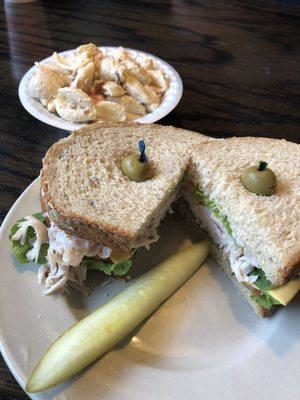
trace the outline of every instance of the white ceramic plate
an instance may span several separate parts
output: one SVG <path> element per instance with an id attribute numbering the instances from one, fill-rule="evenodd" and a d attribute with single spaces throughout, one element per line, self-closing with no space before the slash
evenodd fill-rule
<path id="1" fill-rule="evenodd" d="M 161 59 L 149 53 L 131 49 L 125 49 L 131 52 L 135 56 L 140 55 L 144 55 L 152 57 L 159 67 L 166 75 L 170 81 L 170 86 L 167 92 L 166 92 L 160 105 L 155 111 L 135 120 L 136 122 L 145 123 L 153 123 L 161 119 L 171 112 L 176 107 L 182 96 L 183 87 L 181 78 L 175 69 L 170 65 Z M 28 92 L 28 84 L 37 67 L 33 66 L 23 77 L 19 85 L 19 98 L 24 108 L 32 115 L 39 120 L 49 125 L 66 130 L 70 131 L 81 128 L 83 126 L 87 123 L 75 123 L 64 120 L 58 116 L 49 112 L 38 100 L 31 97 Z M 104 49 L 108 55 L 117 49 L 117 47 L 113 47 L 101 46 L 101 49 Z M 67 55 L 73 53 L 75 49 L 60 53 L 63 55 Z M 48 58 L 39 62 L 46 64 L 50 61 L 51 57 Z"/>
<path id="2" fill-rule="evenodd" d="M 92 400 L 154 400 L 158 399 L 187 400 L 209 399 L 214 400 L 266 400 L 299 400 L 300 334 L 299 297 L 286 310 L 282 309 L 271 319 L 260 320 L 236 291 L 229 279 L 211 262 L 207 262 L 189 281 L 139 328 L 115 348 L 70 382 L 43 393 L 33 395 L 31 399 Z M 18 218 L 40 210 L 38 181 L 34 181 L 22 195 L 9 212 L 2 226 L 0 240 L 1 263 L 0 268 L 0 331 L 1 351 L 12 372 L 23 387 L 33 367 L 49 345 L 61 332 L 130 283 L 115 281 L 96 272 L 90 278 L 94 290 L 88 299 L 76 294 L 68 298 L 60 295 L 43 296 L 37 281 L 35 265 L 21 266 L 12 259 L 8 237 L 10 228 Z M 136 270 L 142 270 L 156 263 L 175 249 L 187 234 L 182 223 L 169 222 L 161 226 L 161 239 L 148 251 L 140 251 L 135 263 Z"/>

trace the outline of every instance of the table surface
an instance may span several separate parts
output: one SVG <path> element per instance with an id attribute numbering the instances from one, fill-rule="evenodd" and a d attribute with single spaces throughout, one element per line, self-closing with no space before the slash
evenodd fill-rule
<path id="1" fill-rule="evenodd" d="M 298 1 L 197 1 L 121 1 L 82 1 L 73 0 L 63 1 L 52 0 L 48 1 L 36 1 L 18 4 L 7 1 L 0 3 L 0 169 L 0 217 L 2 221 L 9 209 L 21 193 L 39 173 L 42 156 L 50 145 L 65 135 L 64 131 L 46 125 L 34 119 L 22 107 L 18 98 L 18 84 L 23 75 L 33 62 L 47 57 L 54 51 L 61 51 L 74 48 L 81 44 L 91 42 L 101 45 L 132 47 L 155 54 L 173 65 L 181 75 L 184 86 L 183 98 L 175 110 L 161 122 L 219 137 L 252 135 L 283 138 L 300 142 L 300 5 Z M 0 399 L 28 399 L 15 381 L 0 356 Z"/>

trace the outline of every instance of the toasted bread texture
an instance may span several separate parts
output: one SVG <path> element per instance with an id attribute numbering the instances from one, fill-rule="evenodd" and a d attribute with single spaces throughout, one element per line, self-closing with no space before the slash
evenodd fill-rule
<path id="1" fill-rule="evenodd" d="M 147 125 L 132 123 L 98 123 L 82 128 L 56 143 L 49 149 L 44 158 L 40 178 L 42 203 L 52 220 L 64 231 L 75 236 L 93 240 L 107 246 L 128 249 L 147 244 L 156 239 L 156 228 L 178 193 L 181 181 L 188 165 L 190 149 L 209 138 L 204 135 L 172 127 L 151 124 Z M 144 182 L 130 181 L 122 172 L 120 165 L 123 157 L 137 150 L 137 142 L 142 139 L 146 142 L 146 154 L 154 169 L 154 177 Z"/>
<path id="2" fill-rule="evenodd" d="M 299 269 L 300 257 L 300 145 L 283 140 L 263 138 L 245 137 L 213 141 L 204 143 L 192 151 L 189 179 L 193 181 L 194 185 L 212 199 L 222 214 L 227 217 L 237 243 L 243 247 L 246 254 L 255 256 L 268 279 L 275 285 L 281 285 Z M 248 191 L 241 182 L 241 175 L 246 168 L 258 164 L 260 160 L 267 162 L 269 167 L 275 174 L 277 178 L 277 192 L 269 197 L 257 195 Z"/>

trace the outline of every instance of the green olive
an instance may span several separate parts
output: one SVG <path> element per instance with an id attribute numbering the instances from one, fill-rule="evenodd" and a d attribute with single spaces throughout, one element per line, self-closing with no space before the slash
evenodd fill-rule
<path id="1" fill-rule="evenodd" d="M 256 166 L 252 166 L 246 169 L 243 173 L 241 179 L 244 186 L 249 191 L 258 195 L 269 196 L 275 193 L 277 184 L 277 180 L 275 175 L 273 171 L 266 167 L 266 162 L 261 168 Z"/>
<path id="2" fill-rule="evenodd" d="M 137 182 L 142 182 L 152 177 L 153 173 L 151 164 L 147 161 L 143 162 L 140 161 L 140 155 L 136 153 L 132 153 L 122 159 L 121 167 L 123 174 L 127 176 L 130 180 Z"/>

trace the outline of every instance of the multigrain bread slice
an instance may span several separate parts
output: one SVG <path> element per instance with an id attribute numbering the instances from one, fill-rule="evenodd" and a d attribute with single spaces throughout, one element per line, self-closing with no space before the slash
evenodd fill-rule
<path id="1" fill-rule="evenodd" d="M 234 138 L 203 143 L 192 151 L 190 170 L 189 176 L 194 185 L 214 201 L 221 214 L 226 216 L 234 234 L 235 239 L 247 255 L 255 255 L 267 278 L 276 286 L 282 285 L 299 269 L 300 257 L 300 145 L 283 140 L 263 138 L 246 137 L 242 138 Z M 269 197 L 256 195 L 248 191 L 241 183 L 241 175 L 246 168 L 253 165 L 257 165 L 260 160 L 266 161 L 277 177 L 278 184 L 276 193 Z"/>
<path id="2" fill-rule="evenodd" d="M 232 281 L 238 291 L 240 295 L 244 296 L 248 303 L 254 310 L 257 315 L 262 318 L 272 315 L 276 308 L 275 306 L 268 310 L 259 305 L 252 297 L 253 293 L 249 288 L 238 281 L 232 271 L 228 257 L 225 256 L 223 251 L 215 244 L 212 237 L 200 227 L 199 223 L 193 214 L 186 200 L 181 198 L 177 204 L 176 209 L 182 216 L 185 222 L 198 239 L 201 240 L 207 235 L 211 240 L 210 253 L 217 263 L 220 269 L 224 271 Z"/>
<path id="3" fill-rule="evenodd" d="M 72 235 L 93 240 L 107 246 L 129 249 L 148 244 L 156 239 L 156 229 L 173 201 L 177 198 L 181 182 L 189 161 L 189 155 L 192 147 L 208 139 L 205 135 L 172 127 L 156 125 L 144 125 L 132 123 L 97 123 L 83 128 L 54 144 L 48 151 L 44 159 L 40 177 L 42 204 L 59 228 Z M 120 166 L 123 157 L 137 150 L 137 142 L 142 139 L 146 142 L 146 154 L 154 169 L 154 177 L 144 182 L 130 181 L 122 172 Z"/>

